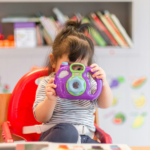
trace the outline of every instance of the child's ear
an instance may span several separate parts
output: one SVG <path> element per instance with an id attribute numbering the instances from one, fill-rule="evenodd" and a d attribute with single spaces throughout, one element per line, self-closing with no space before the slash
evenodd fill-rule
<path id="1" fill-rule="evenodd" d="M 49 58 L 50 58 L 50 62 L 52 66 L 52 68 L 55 68 L 55 62 L 54 57 L 52 53 L 50 53 Z"/>

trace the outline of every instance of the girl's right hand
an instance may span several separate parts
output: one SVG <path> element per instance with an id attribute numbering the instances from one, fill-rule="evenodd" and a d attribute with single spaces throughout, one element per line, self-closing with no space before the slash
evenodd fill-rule
<path id="1" fill-rule="evenodd" d="M 45 90 L 47 98 L 50 100 L 56 100 L 57 99 L 57 95 L 55 89 L 53 89 L 57 87 L 56 86 L 54 83 L 54 78 L 51 78 L 48 83 Z"/>

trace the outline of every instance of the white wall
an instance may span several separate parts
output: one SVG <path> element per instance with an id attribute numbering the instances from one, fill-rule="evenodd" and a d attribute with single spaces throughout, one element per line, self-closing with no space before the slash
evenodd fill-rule
<path id="1" fill-rule="evenodd" d="M 150 84 L 149 80 L 150 72 L 150 43 L 150 4 L 150 0 L 134 0 L 133 21 L 134 51 L 137 51 L 137 54 L 125 56 L 124 55 L 116 56 L 115 55 L 111 56 L 99 57 L 97 60 L 98 64 L 107 72 L 108 78 L 111 77 L 117 78 L 120 75 L 124 77 L 126 81 L 124 83 L 120 84 L 118 88 L 111 89 L 116 97 L 118 94 L 121 98 L 118 99 L 118 105 L 117 105 L 106 110 L 99 109 L 100 127 L 104 130 L 111 135 L 114 143 L 126 143 L 132 146 L 150 146 L 150 141 L 149 143 L 150 135 L 150 115 L 149 117 L 150 109 L 150 96 L 149 92 Z M 135 129 L 131 129 L 131 125 L 136 117 L 130 114 L 136 113 L 134 114 L 140 114 L 144 112 L 147 112 L 147 116 L 145 118 L 145 122 L 141 128 Z M 141 109 L 136 109 L 133 104 L 132 95 L 139 95 L 142 94 L 146 97 L 146 105 Z M 107 119 L 106 114 L 121 112 L 125 114 L 127 120 L 123 124 L 119 125 L 114 125 L 112 122 L 114 115 L 110 115 Z M 147 81 L 140 89 L 134 89 L 130 87 L 132 82 L 131 77 L 138 78 L 143 76 L 147 76 Z"/>

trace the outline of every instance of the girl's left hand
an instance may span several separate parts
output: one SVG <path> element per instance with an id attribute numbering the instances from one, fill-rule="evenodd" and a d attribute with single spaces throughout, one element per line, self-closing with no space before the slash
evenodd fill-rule
<path id="1" fill-rule="evenodd" d="M 103 87 L 107 81 L 106 80 L 106 75 L 105 71 L 96 64 L 93 64 L 89 67 L 92 67 L 91 72 L 96 72 L 93 74 L 92 75 L 93 78 L 102 79 L 103 83 Z"/>

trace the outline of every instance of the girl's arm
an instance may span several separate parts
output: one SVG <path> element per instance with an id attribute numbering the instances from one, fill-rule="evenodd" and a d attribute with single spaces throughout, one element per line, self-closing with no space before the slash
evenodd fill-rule
<path id="1" fill-rule="evenodd" d="M 96 64 L 93 64 L 90 66 L 94 68 L 90 70 L 93 72 L 96 72 L 91 76 L 94 78 L 102 79 L 103 83 L 103 86 L 102 91 L 99 97 L 98 98 L 98 99 L 97 103 L 100 108 L 107 108 L 111 106 L 113 99 L 113 95 L 109 85 L 106 79 L 106 76 L 105 71 Z"/>
<path id="2" fill-rule="evenodd" d="M 100 108 L 107 108 L 111 106 L 113 99 L 113 95 L 111 90 L 107 81 L 105 81 L 105 85 L 103 84 L 102 92 L 101 93 L 99 97 L 98 96 L 98 100 L 97 103 Z"/>
<path id="3" fill-rule="evenodd" d="M 37 121 L 41 123 L 45 123 L 49 121 L 52 116 L 56 103 L 56 101 L 54 100 L 49 100 L 47 96 L 45 99 L 45 100 L 38 104 L 35 109 L 35 116 Z"/>
<path id="4" fill-rule="evenodd" d="M 43 123 L 45 123 L 49 121 L 52 116 L 57 100 L 57 96 L 55 90 L 53 89 L 57 87 L 55 86 L 57 85 L 53 84 L 54 79 L 53 78 L 51 79 L 50 80 L 45 89 L 46 94 L 46 98 L 43 100 L 45 101 L 43 101 L 36 106 L 35 111 L 35 116 L 37 121 Z"/>

